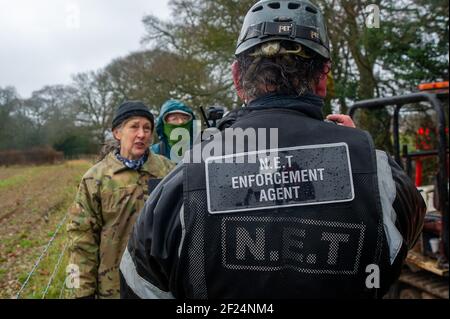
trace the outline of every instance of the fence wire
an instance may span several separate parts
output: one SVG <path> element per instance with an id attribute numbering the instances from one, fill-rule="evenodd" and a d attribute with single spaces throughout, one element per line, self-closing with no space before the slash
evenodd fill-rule
<path id="1" fill-rule="evenodd" d="M 58 225 L 53 235 L 50 239 L 48 243 L 46 245 L 43 251 L 39 257 L 36 261 L 32 269 L 29 273 L 26 279 L 17 293 L 15 297 L 15 299 L 19 299 L 20 296 L 23 291 L 30 281 L 31 278 L 33 274 L 34 274 L 44 257 L 47 253 L 51 245 L 55 239 L 58 233 L 62 226 L 65 222 L 68 216 L 68 211 L 66 214 Z"/>
<path id="2" fill-rule="evenodd" d="M 57 273 L 60 268 L 61 262 L 66 251 L 68 244 L 67 242 L 66 242 L 63 249 L 60 254 L 58 258 L 58 260 L 55 266 L 51 276 L 43 293 L 42 298 L 43 299 L 45 299 L 45 295 L 46 296 L 51 285 Z"/>

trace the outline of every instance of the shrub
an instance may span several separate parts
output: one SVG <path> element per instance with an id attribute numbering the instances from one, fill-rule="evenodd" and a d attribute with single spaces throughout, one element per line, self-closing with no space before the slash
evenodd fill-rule
<path id="1" fill-rule="evenodd" d="M 27 165 L 34 164 L 38 165 L 45 164 L 56 164 L 62 162 L 64 158 L 63 152 L 56 151 L 50 147 L 40 147 L 38 148 L 32 148 L 28 150 L 12 150 L 0 151 L 0 166 L 21 165 Z"/>

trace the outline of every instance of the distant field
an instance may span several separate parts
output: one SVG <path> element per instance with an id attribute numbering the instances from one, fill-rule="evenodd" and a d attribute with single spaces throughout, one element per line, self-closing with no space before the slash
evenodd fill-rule
<path id="1" fill-rule="evenodd" d="M 65 215 L 74 198 L 81 177 L 92 164 L 86 161 L 80 160 L 78 161 L 69 161 L 63 164 L 46 166 L 0 167 L 0 298 L 14 298 L 46 245 Z M 66 234 L 65 225 L 62 225 L 60 231 L 25 288 L 21 294 L 20 298 L 42 298 L 45 289 L 54 271 L 54 278 L 44 298 L 59 298 L 61 294 L 64 280 L 67 260 L 67 251 L 62 254 L 66 241 Z M 60 267 L 55 268 L 59 260 Z"/>

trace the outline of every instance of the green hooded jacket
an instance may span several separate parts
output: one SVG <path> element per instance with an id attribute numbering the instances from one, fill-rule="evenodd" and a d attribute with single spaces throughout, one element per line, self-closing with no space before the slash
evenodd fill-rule
<path id="1" fill-rule="evenodd" d="M 160 141 L 157 143 L 152 145 L 151 149 L 153 153 L 162 155 L 170 159 L 170 155 L 171 147 L 167 137 L 164 133 L 164 119 L 167 114 L 175 111 L 179 111 L 190 114 L 192 117 L 192 124 L 195 119 L 195 115 L 191 108 L 190 108 L 180 101 L 176 100 L 168 100 L 162 105 L 160 113 L 156 121 L 156 132 L 158 135 Z M 191 123 L 190 129 L 191 141 L 192 146 L 192 140 L 193 128 Z"/>

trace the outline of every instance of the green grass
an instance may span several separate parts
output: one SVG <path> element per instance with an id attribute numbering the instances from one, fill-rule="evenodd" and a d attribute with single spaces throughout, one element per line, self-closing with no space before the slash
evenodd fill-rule
<path id="1" fill-rule="evenodd" d="M 28 167 L 23 169 L 20 174 L 14 175 L 8 178 L 0 180 L 0 189 L 5 188 L 17 187 L 23 184 L 32 178 L 33 178 L 37 175 L 45 172 L 51 167 L 49 166 L 36 166 L 34 167 Z"/>
<path id="2" fill-rule="evenodd" d="M 28 248 L 33 246 L 33 242 L 27 239 L 22 239 L 19 244 L 22 248 Z"/>
<path id="3" fill-rule="evenodd" d="M 39 265 L 36 271 L 30 280 L 26 288 L 21 295 L 21 298 L 28 299 L 39 299 L 43 298 L 43 294 L 55 269 L 56 269 L 56 274 L 45 296 L 46 299 L 57 299 L 60 297 L 66 275 L 65 271 L 68 263 L 68 254 L 67 249 L 64 253 L 58 268 L 56 268 L 59 257 L 63 251 L 66 240 L 66 236 L 65 231 L 58 235 L 47 254 Z M 22 283 L 28 277 L 28 272 L 24 272 L 19 276 L 19 280 L 22 279 Z M 62 293 L 63 298 L 66 294 L 65 289 Z"/>
<path id="4" fill-rule="evenodd" d="M 0 189 L 3 188 L 12 187 L 22 183 L 27 179 L 27 176 L 25 175 L 16 175 L 9 178 L 2 180 L 0 180 Z"/>
<path id="5" fill-rule="evenodd" d="M 0 279 L 4 277 L 3 276 L 7 273 L 7 270 L 2 268 L 0 268 Z M 0 262 L 2 262 L 1 259 Z"/>

